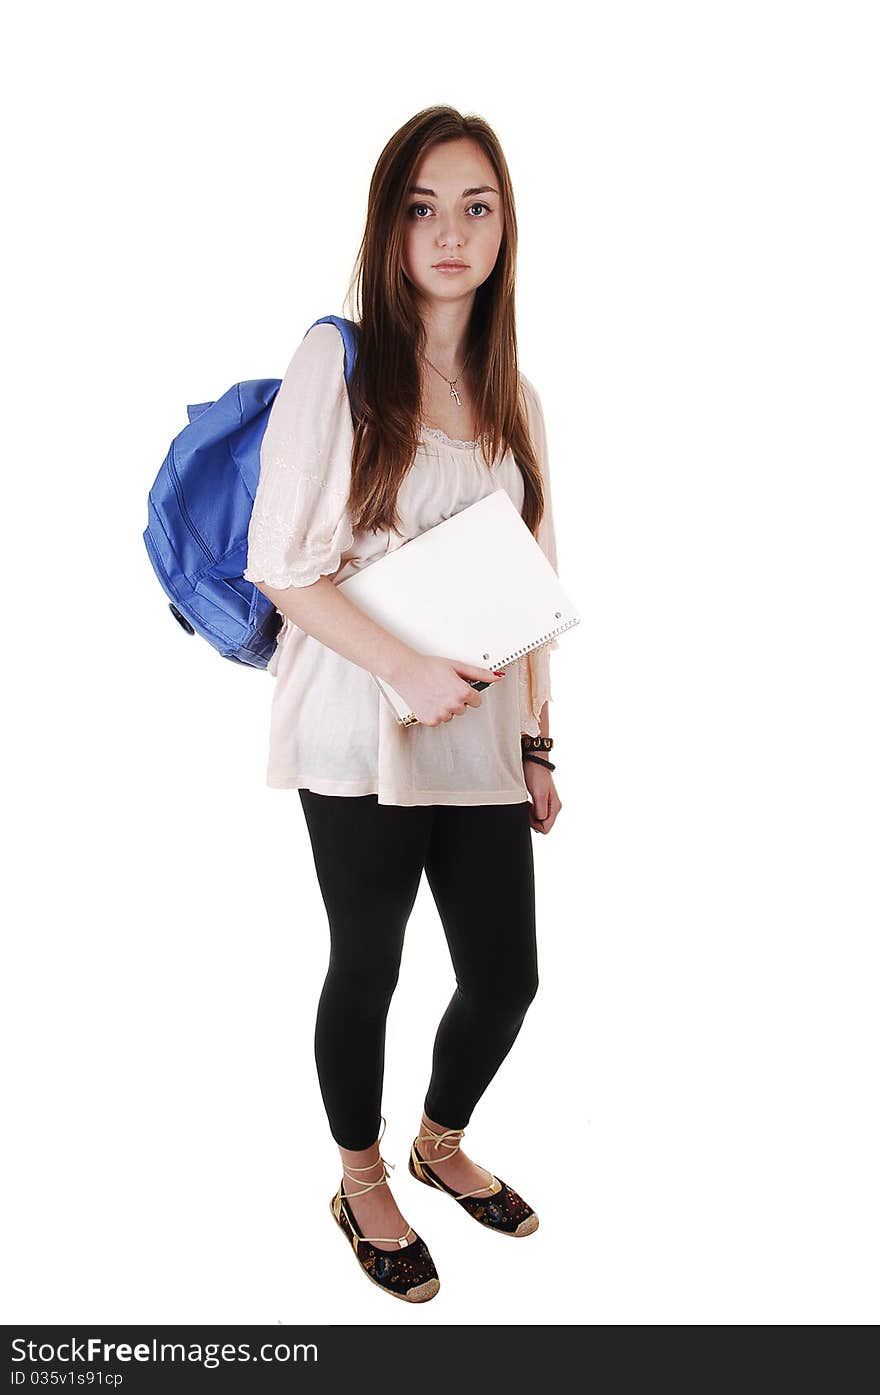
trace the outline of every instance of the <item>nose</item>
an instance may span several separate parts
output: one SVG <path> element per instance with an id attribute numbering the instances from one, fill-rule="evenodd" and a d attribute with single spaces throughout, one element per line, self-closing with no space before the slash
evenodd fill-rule
<path id="1" fill-rule="evenodd" d="M 439 247 L 446 249 L 459 248 L 464 244 L 466 237 L 463 227 L 456 218 L 452 217 L 439 229 L 437 242 Z"/>

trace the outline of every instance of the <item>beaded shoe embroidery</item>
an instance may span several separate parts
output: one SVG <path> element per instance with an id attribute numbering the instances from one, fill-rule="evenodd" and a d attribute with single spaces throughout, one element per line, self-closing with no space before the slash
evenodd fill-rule
<path id="1" fill-rule="evenodd" d="M 363 1237 L 345 1201 L 340 1188 L 331 1202 L 331 1213 L 352 1246 L 358 1262 L 368 1278 L 393 1296 L 414 1303 L 425 1302 L 435 1296 L 440 1287 L 437 1271 L 425 1242 L 413 1231 L 414 1238 L 410 1244 L 396 1251 L 380 1250 Z"/>
<path id="2" fill-rule="evenodd" d="M 487 1228 L 503 1234 L 520 1237 L 533 1233 L 539 1226 L 538 1216 L 515 1190 L 490 1173 L 490 1180 L 474 1191 L 482 1191 L 492 1187 L 491 1194 L 484 1197 L 455 1193 L 420 1156 L 417 1147 L 418 1142 L 431 1140 L 451 1150 L 440 1160 L 444 1161 L 459 1149 L 465 1130 L 447 1130 L 439 1135 L 428 1129 L 412 1143 L 408 1166 L 410 1173 L 418 1180 L 450 1195 L 476 1220 Z"/>
<path id="3" fill-rule="evenodd" d="M 391 1295 L 408 1302 L 417 1303 L 428 1301 L 439 1291 L 440 1283 L 430 1252 L 421 1237 L 409 1226 L 401 1237 L 364 1237 L 347 1201 L 354 1197 L 363 1195 L 376 1187 L 387 1184 L 388 1165 L 381 1156 L 365 1168 L 344 1167 L 342 1183 L 330 1203 L 331 1214 L 352 1247 L 359 1264 L 369 1279 Z M 346 1177 L 359 1182 L 363 1179 L 351 1178 L 352 1173 L 370 1170 L 381 1165 L 383 1177 L 363 1184 L 360 1191 L 344 1191 Z M 396 1251 L 378 1249 L 373 1241 L 399 1245 Z M 385 1129 L 384 1115 L 379 1140 Z"/>

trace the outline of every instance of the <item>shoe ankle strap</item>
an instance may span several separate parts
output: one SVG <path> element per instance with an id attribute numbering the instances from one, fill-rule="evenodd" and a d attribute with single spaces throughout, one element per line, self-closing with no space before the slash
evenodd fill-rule
<path id="1" fill-rule="evenodd" d="M 465 1133 L 465 1129 L 448 1129 L 436 1134 L 422 1119 L 422 1129 L 425 1131 L 417 1136 L 416 1143 L 433 1141 L 437 1147 L 445 1147 L 451 1150 L 443 1157 L 436 1161 L 445 1161 L 454 1156 L 459 1150 Z"/>
<path id="2" fill-rule="evenodd" d="M 360 1190 L 353 1191 L 343 1186 L 342 1195 L 347 1199 L 363 1196 L 375 1188 L 387 1184 L 388 1180 L 388 1166 L 394 1167 L 393 1163 L 388 1165 L 385 1160 L 380 1157 L 377 1162 L 370 1165 L 371 1168 L 381 1164 L 383 1168 L 383 1174 L 382 1178 L 369 1182 L 363 1183 Z M 343 1164 L 344 1178 L 352 1181 L 363 1182 L 362 1178 L 352 1177 L 348 1168 Z M 366 1168 L 360 1169 L 356 1168 L 351 1171 L 366 1171 Z"/>
<path id="3" fill-rule="evenodd" d="M 360 1167 L 351 1166 L 343 1163 L 343 1170 L 344 1178 L 361 1183 L 363 1179 L 351 1176 L 353 1173 L 369 1171 L 381 1165 L 383 1170 L 383 1176 L 375 1181 L 363 1183 L 362 1190 L 355 1192 L 345 1189 L 343 1182 L 342 1195 L 346 1198 L 350 1198 L 364 1195 L 375 1188 L 387 1184 L 389 1174 L 388 1167 L 394 1168 L 394 1164 L 389 1164 L 380 1154 L 378 1158 L 370 1164 Z M 381 1116 L 382 1126 L 377 1141 L 377 1145 L 381 1142 L 386 1126 L 385 1116 Z"/>
<path id="4" fill-rule="evenodd" d="M 422 1127 L 425 1131 L 416 1138 L 415 1143 L 432 1141 L 438 1146 L 445 1146 L 451 1150 L 443 1156 L 432 1159 L 433 1162 L 444 1162 L 453 1157 L 460 1149 L 465 1129 L 449 1129 L 436 1134 L 423 1120 Z M 477 1164 L 489 1177 L 489 1182 L 471 1192 L 458 1195 L 456 1199 L 461 1200 L 491 1187 L 494 1193 L 500 1190 L 500 1184 L 493 1174 L 487 1169 Z"/>
<path id="5" fill-rule="evenodd" d="M 344 1178 L 340 1190 L 340 1198 L 341 1202 L 364 1195 L 375 1188 L 387 1184 L 389 1167 L 394 1168 L 394 1164 L 389 1164 L 380 1154 L 376 1161 L 362 1167 L 343 1165 Z M 410 1234 L 415 1238 L 416 1233 L 409 1224 L 403 1236 L 395 1237 L 376 1237 L 353 1235 L 356 1251 L 358 1243 L 370 1243 L 397 1244 L 400 1249 L 407 1248 L 412 1242 L 409 1238 Z M 383 1170 L 382 1178 L 363 1184 L 362 1189 L 356 1192 L 347 1191 L 344 1186 L 345 1177 L 358 1182 L 362 1179 L 350 1177 L 352 1173 L 364 1172 L 381 1165 Z M 381 1116 L 382 1126 L 376 1143 L 381 1142 L 387 1122 L 385 1116 Z"/>

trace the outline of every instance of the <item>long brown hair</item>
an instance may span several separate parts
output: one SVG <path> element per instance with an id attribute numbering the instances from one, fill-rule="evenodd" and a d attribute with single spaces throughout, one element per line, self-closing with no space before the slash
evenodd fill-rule
<path id="1" fill-rule="evenodd" d="M 398 529 L 397 495 L 419 445 L 422 408 L 419 362 L 425 347 L 425 330 L 417 306 L 416 293 L 402 269 L 402 248 L 409 190 L 422 157 L 434 145 L 468 137 L 478 142 L 495 170 L 503 208 L 503 234 L 494 270 L 476 292 L 465 345 L 475 394 L 476 435 L 491 467 L 510 448 L 524 480 L 523 519 L 535 534 L 545 508 L 542 475 L 530 435 L 527 412 L 519 378 L 515 322 L 515 280 L 517 229 L 513 190 L 505 157 L 495 133 L 483 119 L 440 104 L 417 113 L 392 136 L 379 157 L 370 184 L 365 229 L 346 299 L 349 304 L 356 290 L 354 321 L 359 325 L 359 351 L 351 388 L 356 407 L 349 510 L 356 529 Z"/>

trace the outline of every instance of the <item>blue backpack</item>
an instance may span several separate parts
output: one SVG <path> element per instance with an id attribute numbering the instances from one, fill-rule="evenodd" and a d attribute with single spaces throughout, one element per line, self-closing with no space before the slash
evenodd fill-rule
<path id="1" fill-rule="evenodd" d="M 273 403 L 282 381 L 278 379 L 257 379 L 236 383 L 217 401 L 187 406 L 188 424 L 174 439 L 148 496 L 148 525 L 143 535 L 149 559 L 169 600 L 171 614 L 188 634 L 200 634 L 226 659 L 255 668 L 266 668 L 274 652 L 282 620 L 272 601 L 242 576 L 247 563 L 248 530 L 259 478 L 261 444 Z M 345 380 L 350 385 L 357 352 L 357 326 L 349 320 L 329 314 L 314 323 L 335 323 L 345 343 Z"/>

